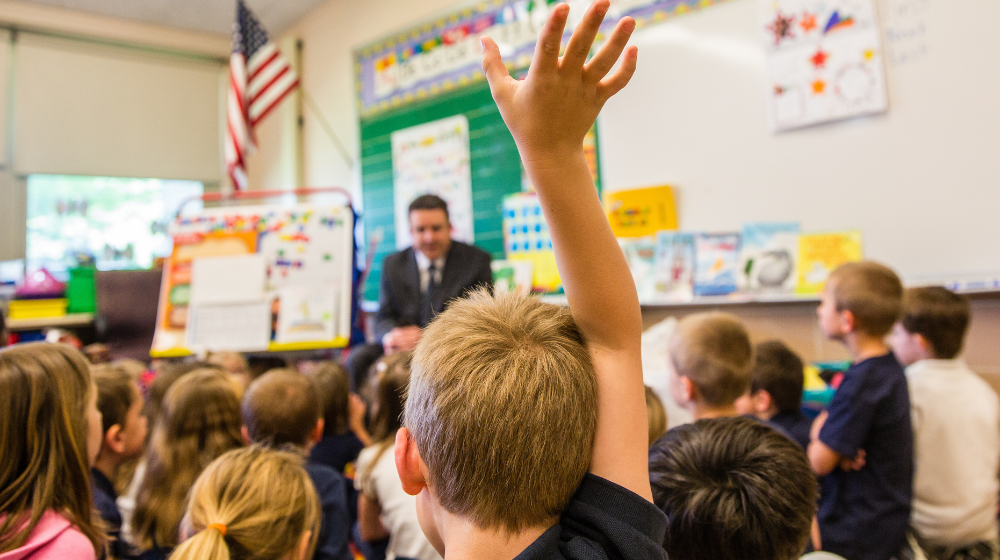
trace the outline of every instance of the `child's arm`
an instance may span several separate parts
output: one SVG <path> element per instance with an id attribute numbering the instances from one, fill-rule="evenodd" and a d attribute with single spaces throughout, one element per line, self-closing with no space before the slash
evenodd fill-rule
<path id="1" fill-rule="evenodd" d="M 538 40 L 529 73 L 523 82 L 510 78 L 494 41 L 484 38 L 484 68 L 496 103 L 518 146 L 523 163 L 536 189 L 549 227 L 560 272 L 572 314 L 584 337 L 596 372 L 598 393 L 597 428 L 590 471 L 651 500 L 648 472 L 648 432 L 640 356 L 641 316 L 635 285 L 623 255 L 606 219 L 584 156 L 583 139 L 605 102 L 627 84 L 636 67 L 636 47 L 628 48 L 617 71 L 607 76 L 623 52 L 635 24 L 631 18 L 624 18 L 589 64 L 586 59 L 609 4 L 608 0 L 596 0 L 576 28 L 561 60 L 558 53 L 569 9 L 564 3 L 554 8 Z"/>

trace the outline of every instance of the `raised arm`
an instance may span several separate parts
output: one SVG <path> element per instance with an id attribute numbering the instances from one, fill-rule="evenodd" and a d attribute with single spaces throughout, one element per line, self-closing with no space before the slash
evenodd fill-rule
<path id="1" fill-rule="evenodd" d="M 637 48 L 624 49 L 635 24 L 631 18 L 623 18 L 600 51 L 588 62 L 587 57 L 609 4 L 608 0 L 596 0 L 573 33 L 563 57 L 559 57 L 560 43 L 570 8 L 562 3 L 553 9 L 540 36 L 527 78 L 521 82 L 510 78 L 495 42 L 485 37 L 483 67 L 501 113 L 518 146 L 523 163 L 536 189 L 552 238 L 556 259 L 573 317 L 584 335 L 597 374 L 598 392 L 598 421 L 591 471 L 651 500 L 647 462 L 647 427 L 640 355 L 641 315 L 634 283 L 626 262 L 603 211 L 584 156 L 583 140 L 605 102 L 627 84 L 636 67 Z M 622 65 L 612 74 L 608 75 L 619 58 Z"/>

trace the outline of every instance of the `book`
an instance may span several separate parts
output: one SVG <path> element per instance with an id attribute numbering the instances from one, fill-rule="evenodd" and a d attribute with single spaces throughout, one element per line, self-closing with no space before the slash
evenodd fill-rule
<path id="1" fill-rule="evenodd" d="M 614 235 L 619 238 L 630 238 L 655 235 L 659 230 L 672 230 L 677 228 L 677 217 L 673 191 L 669 185 L 612 192 L 605 191 L 603 198 L 604 208 Z"/>
<path id="2" fill-rule="evenodd" d="M 798 251 L 800 224 L 793 222 L 745 223 L 741 243 L 741 288 L 751 292 L 783 292 L 790 293 L 794 290 L 797 279 L 795 264 Z"/>
<path id="3" fill-rule="evenodd" d="M 800 234 L 799 247 L 796 293 L 810 295 L 822 293 L 830 273 L 840 265 L 849 262 L 856 262 L 862 260 L 862 237 L 860 231 L 852 230 L 848 231 Z"/>
<path id="4" fill-rule="evenodd" d="M 739 257 L 740 233 L 700 233 L 695 236 L 695 263 L 694 294 L 698 296 L 724 295 L 736 292 L 739 275 Z"/>
<path id="5" fill-rule="evenodd" d="M 649 303 L 654 301 L 656 293 L 656 279 L 654 275 L 656 248 L 656 238 L 651 236 L 631 238 L 622 238 L 618 240 L 630 269 L 636 285 L 639 301 L 643 303 Z"/>
<path id="6" fill-rule="evenodd" d="M 687 233 L 668 231 L 662 231 L 657 234 L 656 253 L 654 267 L 655 289 L 656 299 L 665 302 L 678 302 L 691 300 L 693 296 L 693 285 L 695 266 L 695 256 L 694 235 Z"/>

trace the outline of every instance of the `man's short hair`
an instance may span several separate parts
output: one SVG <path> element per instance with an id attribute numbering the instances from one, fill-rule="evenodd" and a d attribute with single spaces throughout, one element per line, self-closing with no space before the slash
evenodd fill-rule
<path id="1" fill-rule="evenodd" d="M 804 383 L 804 364 L 797 354 L 780 341 L 762 342 L 755 347 L 754 365 L 751 370 L 751 392 L 755 393 L 761 390 L 767 391 L 775 408 L 780 412 L 800 410 Z"/>
<path id="2" fill-rule="evenodd" d="M 854 317 L 854 329 L 873 337 L 883 337 L 889 332 L 899 317 L 902 305 L 903 289 L 901 281 L 894 271 L 884 265 L 871 261 L 843 264 L 831 273 L 828 282 L 832 287 L 833 295 L 838 311 L 850 311 Z"/>
<path id="3" fill-rule="evenodd" d="M 919 334 L 930 344 L 934 357 L 940 359 L 952 359 L 960 353 L 968 326 L 970 317 L 970 306 L 967 298 L 942 287 L 921 287 L 907 289 L 904 294 L 900 323 L 906 331 L 912 334 Z"/>
<path id="4" fill-rule="evenodd" d="M 680 321 L 670 344 L 670 355 L 677 374 L 689 378 L 696 387 L 702 400 L 709 406 L 723 406 L 731 404 L 748 390 L 750 384 L 749 371 L 752 359 L 753 349 L 746 329 L 736 317 L 722 312 L 708 312 L 689 315 Z"/>
<path id="5" fill-rule="evenodd" d="M 302 446 L 306 445 L 321 416 L 320 402 L 313 382 L 305 375 L 290 369 L 271 370 L 251 383 L 243 399 L 241 413 L 251 441 L 274 447 L 286 445 Z"/>
<path id="6" fill-rule="evenodd" d="M 672 429 L 652 445 L 649 457 L 650 480 L 655 504 L 668 516 L 664 547 L 670 560 L 722 559 L 727 560 L 790 560 L 799 558 L 809 538 L 812 520 L 816 511 L 817 482 L 803 451 L 792 441 L 761 422 L 743 417 L 702 420 Z"/>
<path id="7" fill-rule="evenodd" d="M 408 209 L 408 215 L 417 210 L 441 210 L 445 213 L 446 219 L 450 220 L 447 202 L 439 196 L 432 194 L 426 194 L 418 197 L 411 202 Z"/>
<path id="8" fill-rule="evenodd" d="M 102 415 L 102 427 L 104 435 L 113 426 L 117 424 L 124 428 L 129 408 L 141 397 L 138 392 L 135 379 L 124 367 L 114 364 L 102 364 L 91 367 L 92 377 L 97 389 L 97 407 Z"/>
<path id="9" fill-rule="evenodd" d="M 456 300 L 428 326 L 413 358 L 404 420 L 429 471 L 429 483 L 443 508 L 468 518 L 479 527 L 504 529 L 513 533 L 552 520 L 563 512 L 588 469 L 591 460 L 596 426 L 596 376 L 585 344 L 568 308 L 547 304 L 529 296 L 479 289 L 464 299 Z"/>

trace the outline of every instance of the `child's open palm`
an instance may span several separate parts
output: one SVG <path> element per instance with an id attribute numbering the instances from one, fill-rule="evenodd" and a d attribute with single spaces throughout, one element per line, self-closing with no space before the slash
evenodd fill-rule
<path id="1" fill-rule="evenodd" d="M 626 51 L 623 62 L 613 74 L 608 75 L 619 59 L 635 26 L 634 19 L 626 17 L 619 22 L 608 40 L 588 63 L 587 57 L 610 4 L 608 0 L 597 0 L 591 6 L 571 36 L 563 57 L 559 58 L 560 44 L 569 11 L 567 4 L 559 4 L 552 11 L 539 37 L 527 77 L 522 82 L 511 78 L 501 58 L 498 46 L 492 39 L 484 37 L 482 41 L 484 50 L 483 67 L 496 103 L 522 154 L 526 159 L 557 158 L 580 150 L 584 136 L 592 125 L 605 102 L 628 83 L 636 68 L 637 48 L 633 46 Z"/>

